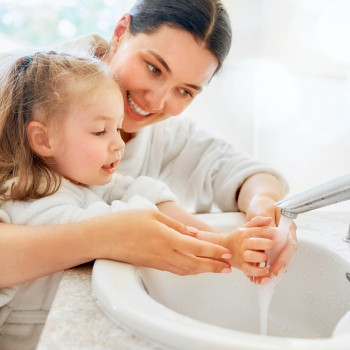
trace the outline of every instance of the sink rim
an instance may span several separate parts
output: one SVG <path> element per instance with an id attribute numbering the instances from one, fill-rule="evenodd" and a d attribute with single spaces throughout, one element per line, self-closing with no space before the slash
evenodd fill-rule
<path id="1" fill-rule="evenodd" d="M 168 308 L 148 295 L 140 279 L 141 272 L 140 268 L 129 264 L 107 260 L 97 260 L 94 265 L 92 277 L 93 294 L 98 304 L 107 315 L 115 322 L 132 333 L 140 334 L 156 343 L 169 346 L 169 339 L 176 339 L 176 348 L 181 349 L 185 348 L 200 349 L 212 346 L 218 349 L 256 349 L 258 343 L 260 349 L 304 349 L 314 346 L 318 349 L 342 349 L 349 344 L 349 336 L 330 338 L 294 338 L 263 335 L 232 330 L 203 322 L 177 312 Z M 338 255 L 335 251 L 309 237 L 303 237 L 299 240 L 307 241 L 325 248 Z M 115 273 L 116 267 L 120 272 L 117 277 Z M 340 255 L 346 262 L 350 263 L 347 259 Z M 114 315 L 117 310 L 118 316 Z M 132 303 L 129 302 L 132 297 Z M 110 288 L 106 288 L 108 284 Z"/>

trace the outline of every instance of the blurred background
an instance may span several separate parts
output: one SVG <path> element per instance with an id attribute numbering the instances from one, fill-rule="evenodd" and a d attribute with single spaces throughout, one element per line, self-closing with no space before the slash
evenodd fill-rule
<path id="1" fill-rule="evenodd" d="M 238 149 L 270 163 L 286 176 L 290 184 L 290 195 L 350 172 L 350 0 L 223 0 L 231 17 L 234 36 L 230 54 L 223 68 L 204 91 L 193 103 L 187 111 L 191 118 L 195 118 L 202 126 L 231 141 Z M 0 51 L 6 51 L 22 47 L 53 45 L 89 33 L 97 33 L 109 39 L 119 17 L 128 10 L 133 1 L 117 0 L 86 0 L 82 1 L 66 0 L 0 0 Z M 350 209 L 350 201 L 332 207 Z"/>

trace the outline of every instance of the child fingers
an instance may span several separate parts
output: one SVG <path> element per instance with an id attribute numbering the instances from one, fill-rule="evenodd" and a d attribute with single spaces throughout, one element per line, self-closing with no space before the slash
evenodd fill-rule
<path id="1" fill-rule="evenodd" d="M 269 268 L 256 266 L 253 264 L 251 264 L 246 262 L 242 265 L 242 269 L 245 274 L 251 277 L 262 276 L 268 276 L 270 275 L 270 271 Z"/>
<path id="2" fill-rule="evenodd" d="M 244 242 L 244 249 L 247 250 L 268 250 L 272 248 L 274 243 L 273 240 L 267 238 L 253 237 L 252 238 L 246 239 Z"/>
<path id="3" fill-rule="evenodd" d="M 275 238 L 277 234 L 277 229 L 273 227 L 255 227 L 247 228 L 243 227 L 239 229 L 240 234 L 241 232 L 242 237 L 247 239 L 250 238 L 254 238 L 258 237 L 271 239 L 275 239 Z"/>
<path id="4" fill-rule="evenodd" d="M 243 257 L 244 261 L 248 262 L 249 263 L 263 263 L 267 262 L 268 256 L 265 252 L 261 251 L 246 250 L 245 252 L 244 250 Z"/>

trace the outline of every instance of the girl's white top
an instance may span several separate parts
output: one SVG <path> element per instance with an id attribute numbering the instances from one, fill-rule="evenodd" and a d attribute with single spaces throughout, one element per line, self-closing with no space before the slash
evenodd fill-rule
<path id="1" fill-rule="evenodd" d="M 58 191 L 50 196 L 35 200 L 21 201 L 9 201 L 4 204 L 0 212 L 1 220 L 8 223 L 34 225 L 57 224 L 80 221 L 89 218 L 108 214 L 122 210 L 141 208 L 156 208 L 155 204 L 175 199 L 174 195 L 164 183 L 142 175 L 136 179 L 118 174 L 114 174 L 113 179 L 109 184 L 102 186 L 92 186 L 88 187 L 76 185 L 63 178 L 62 185 Z M 63 271 L 9 288 L 0 289 L 0 349 L 4 350 L 11 349 L 34 349 L 63 273 Z"/>

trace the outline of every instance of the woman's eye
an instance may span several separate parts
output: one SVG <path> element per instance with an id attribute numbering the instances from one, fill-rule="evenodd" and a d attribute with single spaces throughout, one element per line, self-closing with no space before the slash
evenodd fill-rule
<path id="1" fill-rule="evenodd" d="M 160 75 L 161 71 L 154 65 L 150 63 L 146 64 L 148 65 L 148 68 L 151 73 L 155 75 Z"/>
<path id="2" fill-rule="evenodd" d="M 180 94 L 185 97 L 191 97 L 192 99 L 193 95 L 190 91 L 189 91 L 185 89 L 180 88 L 182 89 L 180 89 Z"/>

